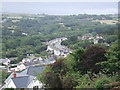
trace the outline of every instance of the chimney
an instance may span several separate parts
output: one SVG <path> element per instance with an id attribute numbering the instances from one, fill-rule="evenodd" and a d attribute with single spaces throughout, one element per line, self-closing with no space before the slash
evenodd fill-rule
<path id="1" fill-rule="evenodd" d="M 13 74 L 13 78 L 16 78 L 16 72 L 14 68 Z"/>

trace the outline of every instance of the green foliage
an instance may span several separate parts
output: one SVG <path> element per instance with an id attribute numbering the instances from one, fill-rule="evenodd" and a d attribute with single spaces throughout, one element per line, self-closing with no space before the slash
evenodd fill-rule
<path id="1" fill-rule="evenodd" d="M 109 87 L 104 86 L 104 84 L 109 83 L 111 82 L 107 79 L 102 79 L 104 80 L 98 80 L 96 83 L 96 88 L 101 89 L 105 89 Z"/>
<path id="2" fill-rule="evenodd" d="M 92 43 L 92 42 L 88 40 L 78 40 L 76 36 L 72 36 L 71 38 L 67 38 L 69 39 L 61 42 L 63 43 L 60 44 L 67 46 L 72 49 L 75 50 L 73 49 L 78 49 L 80 47 L 85 48 L 93 44 Z"/>
<path id="3" fill-rule="evenodd" d="M 109 47 L 102 43 L 98 43 L 96 44 L 93 45 L 99 47 L 106 49 L 106 51 Z"/>
<path id="4" fill-rule="evenodd" d="M 73 56 L 69 54 L 64 62 L 67 67 L 69 70 L 73 70 L 75 63 L 76 63 Z"/>
<path id="5" fill-rule="evenodd" d="M 53 73 L 55 72 L 51 69 L 53 68 L 49 66 L 47 66 L 45 70 L 41 73 L 40 74 L 38 77 L 38 81 L 39 80 L 45 85 L 42 87 L 49 88 L 61 88 L 62 87 L 61 84 L 60 79 L 57 73 Z"/>
<path id="6" fill-rule="evenodd" d="M 116 35 L 110 35 L 105 38 L 105 42 L 109 43 L 109 44 L 117 40 L 118 38 L 118 36 Z"/>
<path id="7" fill-rule="evenodd" d="M 80 76 L 78 72 L 70 72 L 72 71 L 68 72 L 62 77 L 62 87 L 65 88 L 69 88 L 70 89 L 76 86 L 78 83 L 77 81 L 79 77 Z"/>
<path id="8" fill-rule="evenodd" d="M 77 83 L 73 77 L 74 76 L 76 75 L 73 73 L 68 73 L 67 70 L 66 65 L 63 63 L 64 59 L 65 58 L 60 58 L 58 59 L 57 60 L 57 61 L 49 66 L 47 66 L 45 70 L 42 72 L 38 78 L 38 79 L 42 81 L 45 85 L 44 87 L 49 88 L 74 88 L 72 87 L 76 86 Z"/>
<path id="9" fill-rule="evenodd" d="M 88 72 L 88 73 L 81 76 L 77 79 L 78 85 L 77 84 L 76 88 L 92 88 L 101 89 L 99 90 L 104 89 L 110 88 L 109 89 L 113 87 L 104 86 L 104 84 L 108 84 L 112 82 L 116 82 L 117 80 L 116 76 L 117 78 L 117 74 L 114 74 L 114 76 L 108 76 L 105 74 L 100 73 L 96 74 L 91 74 L 91 72 Z"/>
<path id="10" fill-rule="evenodd" d="M 120 53 L 119 48 L 117 44 L 112 44 L 114 45 L 111 45 L 109 49 L 106 53 L 105 56 L 107 57 L 107 61 L 104 61 L 97 64 L 99 64 L 103 66 L 104 67 L 103 70 L 107 73 L 111 73 L 118 72 L 120 69 L 120 64 L 119 55 Z"/>
<path id="11" fill-rule="evenodd" d="M 41 72 L 37 78 L 40 82 L 41 81 L 44 85 L 45 83 L 45 81 L 44 76 L 46 72 L 53 72 L 50 66 L 46 66 L 46 68 Z"/>
<path id="12" fill-rule="evenodd" d="M 91 44 L 93 43 L 88 40 L 81 40 L 79 41 L 75 44 L 70 45 L 70 48 L 73 49 L 78 49 L 78 47 L 86 48 L 87 47 L 91 45 L 93 45 Z"/>
<path id="13" fill-rule="evenodd" d="M 41 80 L 44 84 L 45 86 L 43 87 L 52 88 L 86 88 L 93 88 L 102 89 L 111 88 L 113 87 L 104 86 L 103 84 L 114 82 L 118 81 L 118 73 L 117 73 L 112 76 L 105 74 L 99 73 L 100 69 L 98 71 L 98 68 L 102 68 L 98 66 L 95 64 L 104 61 L 104 58 L 106 61 L 105 55 L 104 57 L 105 51 L 106 50 L 101 47 L 95 46 L 91 46 L 84 50 L 83 48 L 78 48 L 80 49 L 75 50 L 65 58 L 59 58 L 55 63 L 48 66 L 47 65 L 47 69 L 46 69 L 41 73 L 39 78 L 42 78 L 38 80 Z M 115 47 L 114 50 L 116 50 Z M 97 73 L 95 72 L 96 70 L 97 72 Z M 107 66 L 106 68 L 108 68 Z M 103 69 L 105 69 L 104 67 Z"/>
<path id="14" fill-rule="evenodd" d="M 106 61 L 106 58 L 104 54 L 105 54 L 105 49 L 101 47 L 95 46 L 91 46 L 89 47 L 85 50 L 82 48 L 78 48 L 80 49 L 75 50 L 68 56 L 66 61 L 65 62 L 68 67 L 69 68 L 77 71 L 81 71 L 80 72 L 85 74 L 86 73 L 88 72 L 86 71 L 90 71 L 94 73 L 98 73 L 102 67 L 99 66 L 101 65 L 96 65 L 96 63 L 104 61 Z"/>
<path id="15" fill-rule="evenodd" d="M 113 87 L 111 86 L 106 86 L 103 84 L 108 84 L 114 82 L 118 81 L 117 80 L 117 76 L 116 78 L 117 74 L 114 74 L 114 76 L 108 76 L 104 74 L 100 73 L 96 76 L 98 77 L 95 79 L 95 88 L 100 89 L 100 90 L 103 89 L 109 89 Z"/>
<path id="16" fill-rule="evenodd" d="M 7 77 L 11 74 L 9 73 L 8 72 L 4 70 L 0 70 L 0 78 L 1 76 L 0 81 L 1 79 L 2 83 L 7 79 Z"/>
<path id="17" fill-rule="evenodd" d="M 84 74 L 86 75 L 81 75 L 81 77 L 79 77 L 78 81 L 77 79 L 78 85 L 77 84 L 76 88 L 94 88 L 94 85 L 91 84 L 94 84 L 89 75 L 90 74 Z"/>
<path id="18" fill-rule="evenodd" d="M 79 48 L 79 49 L 73 51 L 73 53 L 70 53 L 71 57 L 70 55 L 71 58 L 69 62 L 69 58 L 67 59 L 69 63 L 70 61 L 70 63 L 72 64 L 70 64 L 73 70 L 77 71 L 83 67 L 79 64 L 83 64 L 81 63 L 82 61 L 82 56 L 84 53 L 84 49 L 83 48 Z M 69 66 L 69 65 L 68 64 L 68 66 Z"/>
<path id="19" fill-rule="evenodd" d="M 19 62 L 15 59 L 13 60 L 11 60 L 10 64 L 17 64 Z"/>
<path id="20" fill-rule="evenodd" d="M 18 63 L 19 62 L 22 61 L 23 58 L 25 58 L 25 56 L 21 55 L 17 58 Z"/>

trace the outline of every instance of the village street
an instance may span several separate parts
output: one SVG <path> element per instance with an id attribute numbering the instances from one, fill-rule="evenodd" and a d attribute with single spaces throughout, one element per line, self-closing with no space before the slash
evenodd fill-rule
<path id="1" fill-rule="evenodd" d="M 71 50 L 65 46 L 62 46 L 61 43 L 63 40 L 67 40 L 67 38 L 63 37 L 61 38 L 57 38 L 48 42 L 47 52 L 48 51 L 49 51 L 53 53 L 55 54 L 53 55 L 61 56 L 65 56 L 71 52 L 73 50 Z"/>

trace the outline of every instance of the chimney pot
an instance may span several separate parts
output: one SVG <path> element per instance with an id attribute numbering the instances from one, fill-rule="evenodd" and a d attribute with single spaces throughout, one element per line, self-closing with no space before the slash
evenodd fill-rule
<path id="1" fill-rule="evenodd" d="M 13 78 L 16 78 L 16 75 L 15 68 L 13 72 L 15 72 L 13 74 Z"/>

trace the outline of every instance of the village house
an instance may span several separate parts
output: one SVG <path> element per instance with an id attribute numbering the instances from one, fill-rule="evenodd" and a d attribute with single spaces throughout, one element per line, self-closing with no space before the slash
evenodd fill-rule
<path id="1" fill-rule="evenodd" d="M 94 37 L 97 39 L 102 39 L 104 38 L 100 35 L 98 34 Z"/>
<path id="2" fill-rule="evenodd" d="M 27 68 L 23 63 L 19 63 L 17 66 L 18 70 L 21 71 Z"/>
<path id="3" fill-rule="evenodd" d="M 17 71 L 21 71 L 27 68 L 21 61 L 20 63 L 13 65 L 12 66 L 14 67 L 9 67 L 8 73 L 9 72 L 10 72 L 14 70 Z"/>
<path id="4" fill-rule="evenodd" d="M 23 33 L 21 34 L 27 36 L 29 34 L 25 33 Z"/>
<path id="5" fill-rule="evenodd" d="M 90 34 L 87 34 L 83 36 L 82 37 L 78 36 L 78 40 L 90 40 L 95 38 Z"/>
<path id="6" fill-rule="evenodd" d="M 27 68 L 26 67 L 23 63 L 21 63 L 17 65 L 17 68 L 21 71 Z"/>
<path id="7" fill-rule="evenodd" d="M 78 36 L 78 40 L 92 40 L 93 43 L 96 44 L 98 43 L 100 39 L 103 39 L 103 36 L 98 34 L 95 36 L 91 35 L 93 34 L 87 33 L 89 34 L 86 34 L 83 36 L 82 37 Z"/>
<path id="8" fill-rule="evenodd" d="M 45 68 L 45 66 L 39 66 L 37 67 L 30 67 L 21 72 L 17 73 L 18 72 L 13 71 L 10 75 L 4 82 L 5 83 L 1 89 L 8 88 L 42 88 L 42 83 L 38 80 L 37 79 L 37 75 L 42 72 Z"/>
<path id="9" fill-rule="evenodd" d="M 17 66 L 15 67 L 10 68 L 10 72 L 13 70 L 17 71 L 21 71 L 31 66 L 45 65 L 47 61 L 46 61 L 41 58 L 37 57 L 33 58 L 27 58 L 23 59 L 23 61 L 18 63 L 18 64 L 12 66 Z"/>
<path id="10" fill-rule="evenodd" d="M 103 36 L 98 34 L 95 36 L 91 35 L 93 34 L 87 33 L 89 34 L 86 34 L 83 36 L 82 37 L 78 36 L 78 40 L 85 40 L 98 39 L 103 39 Z"/>
<path id="11" fill-rule="evenodd" d="M 31 58 L 24 58 L 22 61 L 22 63 L 30 62 L 41 61 L 43 59 L 40 57 L 35 57 Z"/>
<path id="12" fill-rule="evenodd" d="M 3 64 L 8 66 L 9 65 L 11 60 L 7 58 L 5 59 L 0 59 L 0 63 L 4 63 Z"/>

